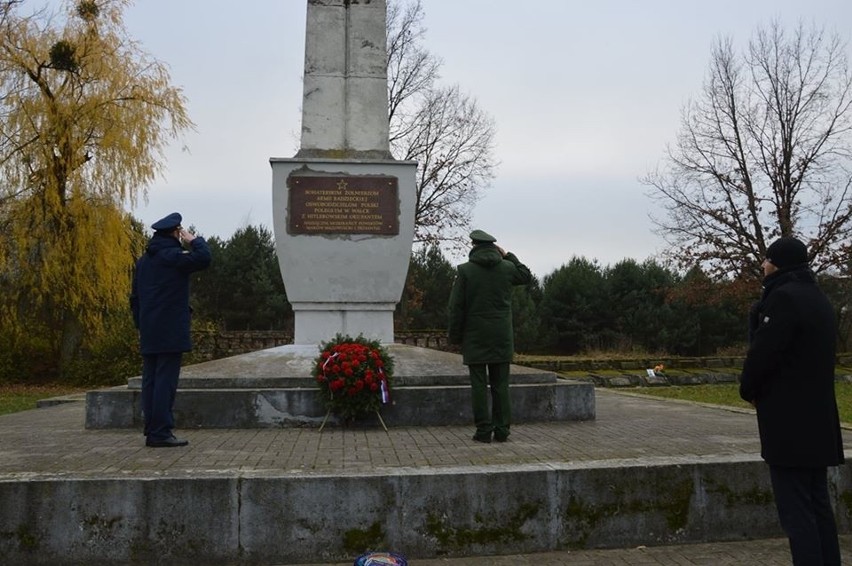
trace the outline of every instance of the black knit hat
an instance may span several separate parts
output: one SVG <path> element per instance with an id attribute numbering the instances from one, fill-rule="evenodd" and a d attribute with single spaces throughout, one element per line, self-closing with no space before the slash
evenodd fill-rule
<path id="1" fill-rule="evenodd" d="M 787 267 L 808 263 L 808 253 L 805 244 L 793 237 L 781 237 L 770 245 L 766 252 L 766 259 L 775 266 L 780 269 Z"/>

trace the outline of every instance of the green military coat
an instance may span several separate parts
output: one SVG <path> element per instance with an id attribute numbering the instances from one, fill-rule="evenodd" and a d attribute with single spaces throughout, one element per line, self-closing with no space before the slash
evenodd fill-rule
<path id="1" fill-rule="evenodd" d="M 458 266 L 457 275 L 451 292 L 449 308 L 449 339 L 452 344 L 461 344 L 464 364 L 499 363 L 511 363 L 514 351 L 512 319 L 512 286 L 528 284 L 532 279 L 531 271 L 513 254 L 508 252 L 504 258 L 495 245 L 488 243 L 476 245 L 469 253 L 469 261 Z"/>

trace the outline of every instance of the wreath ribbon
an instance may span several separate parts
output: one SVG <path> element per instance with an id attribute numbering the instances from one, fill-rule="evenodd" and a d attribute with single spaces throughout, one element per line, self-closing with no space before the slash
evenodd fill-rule
<path id="1" fill-rule="evenodd" d="M 390 401 L 390 392 L 388 386 L 386 377 L 384 372 L 382 368 L 379 368 L 378 371 L 380 375 L 380 383 L 381 399 L 383 404 L 388 404 Z"/>
<path id="2" fill-rule="evenodd" d="M 329 363 L 333 360 L 339 356 L 339 352 L 335 352 L 323 363 L 322 367 L 323 375 L 326 379 L 326 384 L 329 389 L 330 396 L 333 396 L 334 390 L 332 389 L 326 373 L 326 368 Z"/>

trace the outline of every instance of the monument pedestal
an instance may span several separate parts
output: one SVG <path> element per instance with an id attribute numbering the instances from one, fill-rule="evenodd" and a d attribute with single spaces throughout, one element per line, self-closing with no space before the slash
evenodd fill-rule
<path id="1" fill-rule="evenodd" d="M 300 426 L 319 427 L 327 412 L 310 371 L 319 352 L 317 347 L 288 345 L 193 365 L 183 368 L 175 405 L 177 428 L 275 428 Z M 389 427 L 410 426 L 473 425 L 468 374 L 460 355 L 393 343 L 386 348 L 396 361 L 390 403 L 382 408 L 382 418 Z M 512 365 L 510 392 L 514 423 L 593 420 L 595 416 L 595 393 L 593 383 L 560 379 L 552 372 Z M 143 427 L 140 409 L 141 377 L 130 378 L 128 386 L 88 392 L 86 402 L 86 427 L 94 429 Z M 371 417 L 360 423 L 365 426 L 380 426 L 377 418 Z"/>
<path id="2" fill-rule="evenodd" d="M 366 337 L 379 340 L 384 344 L 393 338 L 393 314 L 396 305 L 392 303 L 330 303 L 302 302 L 304 303 L 291 303 L 294 312 L 295 326 L 294 343 L 303 344 L 318 343 L 332 339 L 336 333 L 355 337 L 365 329 L 370 329 Z"/>
<path id="3" fill-rule="evenodd" d="M 283 280 L 295 315 L 295 344 L 315 346 L 340 334 L 355 337 L 360 334 L 387 344 L 393 343 L 393 312 L 403 290 L 408 267 L 414 230 L 415 185 L 416 163 L 390 160 L 348 160 L 289 158 L 272 158 L 273 182 L 273 213 L 276 247 Z"/>

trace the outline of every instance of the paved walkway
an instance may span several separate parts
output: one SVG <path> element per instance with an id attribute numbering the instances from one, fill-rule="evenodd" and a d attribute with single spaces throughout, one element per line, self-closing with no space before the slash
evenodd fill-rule
<path id="1" fill-rule="evenodd" d="M 695 544 L 686 545 L 624 549 L 537 553 L 523 555 L 453 558 L 409 561 L 410 566 L 561 566 L 565 565 L 576 566 L 694 566 L 791 566 L 786 538 L 742 542 Z M 842 535 L 841 539 L 842 565 L 852 565 L 852 535 Z M 352 561 L 335 563 L 334 566 L 351 566 Z M 311 566 L 329 566 L 324 564 Z"/>
<path id="2" fill-rule="evenodd" d="M 509 443 L 482 444 L 472 441 L 473 426 L 391 428 L 387 434 L 379 428 L 344 429 L 327 427 L 321 434 L 314 428 L 177 430 L 177 434 L 191 441 L 186 449 L 146 449 L 141 431 L 125 430 L 84 430 L 84 404 L 72 403 L 0 417 L 0 477 L 46 475 L 110 477 L 209 475 L 238 472 L 255 475 L 356 474 L 401 468 L 438 469 L 478 466 L 547 465 L 551 463 L 579 465 L 637 459 L 663 461 L 724 456 L 752 458 L 759 448 L 755 418 L 752 414 L 598 390 L 597 395 L 597 417 L 595 421 L 527 424 L 513 427 Z"/>
<path id="3" fill-rule="evenodd" d="M 380 429 L 327 429 L 321 434 L 316 429 L 178 430 L 191 444 L 181 449 L 146 449 L 140 430 L 84 430 L 84 406 L 80 402 L 0 416 L 0 480 L 52 477 L 196 477 L 241 474 L 245 476 L 379 473 L 388 469 L 450 470 L 454 469 L 554 465 L 615 465 L 638 462 L 672 462 L 722 458 L 753 459 L 759 451 L 755 418 L 752 412 L 634 396 L 619 392 L 597 390 L 597 420 L 588 422 L 551 423 L 515 425 L 509 442 L 486 445 L 471 441 L 472 427 L 391 428 L 387 434 Z M 473 566 L 521 564 L 553 565 L 630 564 L 690 565 L 698 564 L 789 565 L 785 540 L 758 541 L 615 550 L 559 552 L 510 557 L 419 560 L 411 562 L 417 566 L 461 564 Z M 852 565 L 852 535 L 842 537 L 846 564 Z M 846 448 L 852 450 L 852 434 L 846 433 Z"/>

